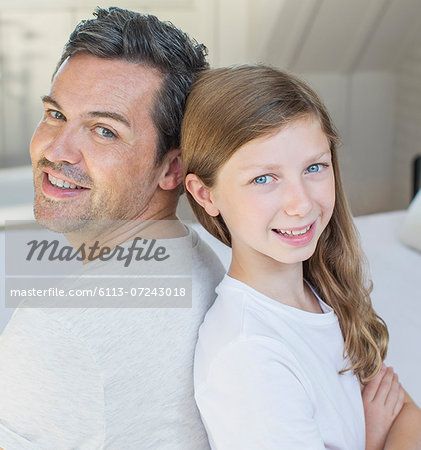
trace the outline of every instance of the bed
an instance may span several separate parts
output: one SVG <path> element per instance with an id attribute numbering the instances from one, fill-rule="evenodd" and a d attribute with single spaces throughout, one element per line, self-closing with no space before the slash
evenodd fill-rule
<path id="1" fill-rule="evenodd" d="M 356 223 L 360 232 L 363 247 L 370 263 L 371 274 L 374 286 L 372 296 L 372 302 L 377 312 L 386 322 L 389 328 L 390 342 L 386 363 L 393 366 L 400 377 L 402 384 L 421 407 L 421 287 L 420 283 L 421 273 L 421 252 L 404 245 L 396 238 L 398 234 L 405 216 L 405 211 L 394 212 L 358 217 Z"/>

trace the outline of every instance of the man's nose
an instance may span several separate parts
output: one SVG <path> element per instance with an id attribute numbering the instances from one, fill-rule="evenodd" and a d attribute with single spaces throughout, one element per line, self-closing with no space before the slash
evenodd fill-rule
<path id="1" fill-rule="evenodd" d="M 76 164 L 80 162 L 82 158 L 81 147 L 81 140 L 79 131 L 73 125 L 66 123 L 52 132 L 47 138 L 43 150 L 43 156 L 53 163 L 66 162 L 70 164 Z"/>
<path id="2" fill-rule="evenodd" d="M 289 182 L 284 185 L 284 189 L 283 193 L 284 199 L 284 210 L 287 215 L 292 216 L 297 216 L 304 217 L 311 212 L 313 205 L 312 199 L 310 191 L 311 187 L 305 184 L 303 180 L 295 180 Z"/>

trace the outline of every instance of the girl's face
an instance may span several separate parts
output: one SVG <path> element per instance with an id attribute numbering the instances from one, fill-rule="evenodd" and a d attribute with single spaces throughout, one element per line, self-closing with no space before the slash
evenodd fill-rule
<path id="1" fill-rule="evenodd" d="M 335 187 L 329 142 L 320 125 L 318 120 L 312 117 L 305 117 L 292 122 L 275 134 L 253 140 L 241 147 L 224 165 L 218 174 L 216 183 L 210 191 L 210 203 L 219 211 L 231 233 L 233 251 L 237 259 L 244 257 L 249 261 L 259 262 L 263 258 L 288 264 L 299 263 L 310 258 L 315 250 L 318 239 L 330 220 L 335 202 Z"/>

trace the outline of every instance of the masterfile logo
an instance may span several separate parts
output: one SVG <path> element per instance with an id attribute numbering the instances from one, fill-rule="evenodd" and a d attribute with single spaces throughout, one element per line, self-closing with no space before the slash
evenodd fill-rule
<path id="1" fill-rule="evenodd" d="M 70 261 L 74 260 L 87 262 L 96 260 L 107 261 L 114 259 L 117 261 L 123 261 L 126 268 L 134 258 L 134 261 L 149 261 L 153 259 L 156 261 L 164 261 L 170 257 L 165 247 L 156 245 L 157 240 L 153 239 L 149 240 L 136 237 L 127 248 L 117 244 L 114 248 L 106 246 L 101 246 L 99 241 L 95 241 L 94 245 L 88 245 L 84 242 L 76 249 L 69 245 L 61 246 L 58 240 L 49 241 L 45 240 L 40 241 L 36 240 L 32 240 L 27 243 L 29 250 L 26 260 L 30 261 L 34 258 L 39 261 L 46 257 L 49 261 Z"/>
<path id="2" fill-rule="evenodd" d="M 71 235 L 54 232 L 44 228 L 36 222 L 21 222 L 7 223 L 5 231 L 6 257 L 4 287 L 6 307 L 77 307 L 86 308 L 97 307 L 164 308 L 191 308 L 192 288 L 192 256 L 193 234 L 187 228 L 184 236 L 174 235 L 167 222 L 155 223 L 140 223 L 133 233 L 133 223 L 93 223 L 89 228 L 90 233 L 76 239 Z M 122 234 L 120 230 L 130 230 L 130 233 Z"/>

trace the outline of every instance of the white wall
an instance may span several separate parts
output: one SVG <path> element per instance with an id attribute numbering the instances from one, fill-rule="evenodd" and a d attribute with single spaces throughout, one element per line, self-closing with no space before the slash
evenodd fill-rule
<path id="1" fill-rule="evenodd" d="M 354 215 L 359 215 L 376 212 L 385 211 L 392 209 L 392 170 L 394 147 L 395 125 L 395 96 L 396 76 L 391 72 L 374 71 L 370 72 L 357 72 L 349 74 L 333 73 L 307 73 L 301 74 L 320 95 L 328 108 L 337 127 L 343 143 L 339 150 L 339 158 L 345 190 Z"/>
<path id="2" fill-rule="evenodd" d="M 415 37 L 398 70 L 397 75 L 396 129 L 396 149 L 393 155 L 392 166 L 393 164 L 393 208 L 401 208 L 407 206 L 411 196 L 412 190 L 410 165 L 416 155 L 421 155 L 421 31 Z"/>

